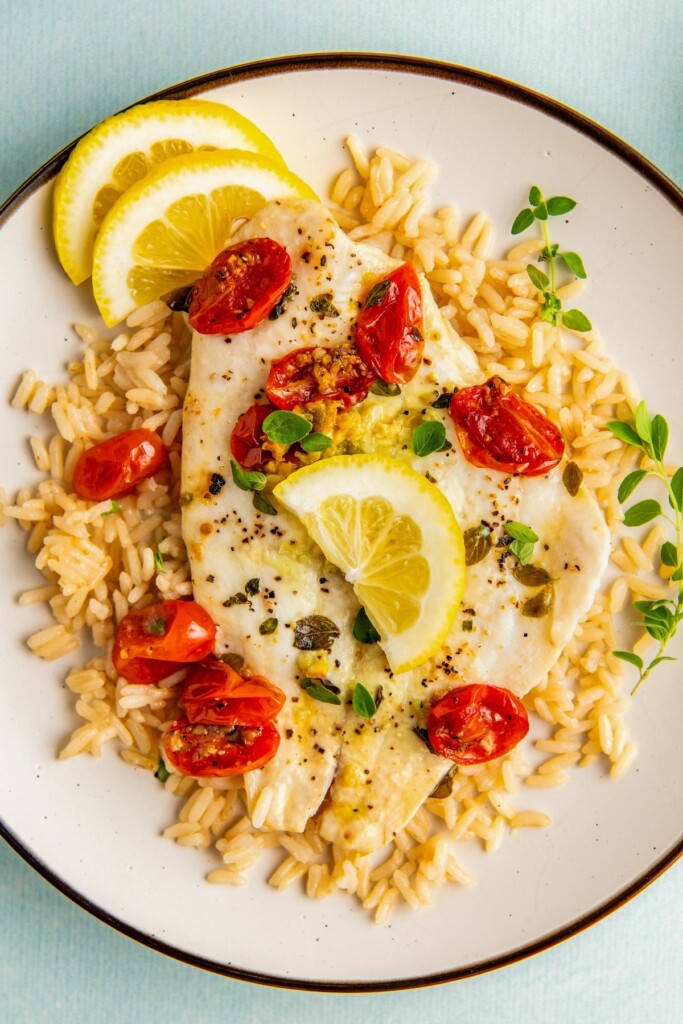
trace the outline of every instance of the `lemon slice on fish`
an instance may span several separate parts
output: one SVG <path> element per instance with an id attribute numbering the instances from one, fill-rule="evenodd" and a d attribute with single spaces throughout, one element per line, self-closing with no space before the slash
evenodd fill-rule
<path id="1" fill-rule="evenodd" d="M 93 268 L 93 290 L 100 312 L 109 327 L 126 318 L 134 309 L 179 287 L 193 283 L 225 246 L 235 219 L 252 216 L 270 200 L 290 198 L 318 199 L 310 187 L 285 167 L 260 154 L 237 150 L 199 152 L 174 158 L 152 171 L 126 191 L 107 214 L 96 239 Z"/>
<path id="2" fill-rule="evenodd" d="M 465 584 L 465 556 L 462 534 L 448 501 L 439 489 L 407 465 L 389 457 L 371 454 L 330 457 L 294 472 L 274 488 L 274 497 L 301 520 L 313 540 L 319 545 L 328 560 L 341 569 L 380 635 L 380 642 L 392 670 L 397 673 L 413 669 L 435 655 L 444 642 L 460 605 Z"/>
<path id="3" fill-rule="evenodd" d="M 76 285 L 91 276 L 94 237 L 107 212 L 128 188 L 166 160 L 199 150 L 238 149 L 257 152 L 282 165 L 282 158 L 269 138 L 250 121 L 226 105 L 204 100 L 163 100 L 139 105 L 107 119 L 93 129 L 76 145 L 57 178 L 54 191 L 53 228 L 58 256 L 66 272 Z"/>

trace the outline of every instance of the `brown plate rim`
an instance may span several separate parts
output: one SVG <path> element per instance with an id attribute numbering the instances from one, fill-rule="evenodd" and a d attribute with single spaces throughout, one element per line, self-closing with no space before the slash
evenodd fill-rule
<path id="1" fill-rule="evenodd" d="M 415 56 L 356 52 L 332 52 L 282 56 L 236 65 L 201 75 L 154 93 L 139 102 L 193 96 L 219 85 L 293 72 L 340 69 L 368 69 L 389 72 L 406 72 L 445 79 L 496 94 L 534 108 L 581 132 L 629 165 L 661 193 L 679 213 L 683 213 L 683 192 L 667 175 L 621 138 L 567 105 L 517 83 L 473 68 Z M 0 835 L 43 878 L 78 906 L 124 935 L 175 960 L 221 975 L 266 986 L 315 992 L 387 992 L 419 988 L 451 982 L 489 972 L 527 959 L 568 939 L 608 916 L 631 900 L 683 856 L 683 838 L 645 872 L 607 901 L 558 930 L 502 955 L 436 974 L 372 982 L 323 982 L 272 975 L 233 967 L 181 950 L 127 924 L 83 896 L 55 873 L 16 837 L 0 819 Z M 0 206 L 0 227 L 31 195 L 56 174 L 76 144 L 77 138 L 37 170 Z"/>

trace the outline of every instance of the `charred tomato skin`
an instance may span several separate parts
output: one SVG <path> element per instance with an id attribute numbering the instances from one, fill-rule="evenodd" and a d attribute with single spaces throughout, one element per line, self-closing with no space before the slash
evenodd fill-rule
<path id="1" fill-rule="evenodd" d="M 450 691 L 432 705 L 427 722 L 427 730 L 430 742 L 436 753 L 460 765 L 480 764 L 500 757 L 512 750 L 527 734 L 529 727 L 528 716 L 522 703 L 509 689 L 488 684 L 466 684 Z"/>
<path id="2" fill-rule="evenodd" d="M 291 261 L 286 249 L 273 239 L 262 237 L 235 243 L 219 253 L 194 286 L 188 309 L 189 322 L 194 329 L 203 334 L 234 334 L 249 331 L 265 320 L 289 286 L 292 276 Z"/>
<path id="3" fill-rule="evenodd" d="M 118 673 L 131 683 L 154 683 L 191 663 L 203 660 L 212 653 L 216 635 L 216 625 L 202 606 L 191 600 L 166 600 L 129 613 L 120 621 L 116 634 L 112 654 L 113 663 Z"/>
<path id="4" fill-rule="evenodd" d="M 397 384 L 408 383 L 415 375 L 421 362 L 424 347 L 422 298 L 418 276 L 412 263 L 404 263 L 385 278 L 375 284 L 368 294 L 365 304 L 358 317 L 355 340 L 359 354 L 370 370 L 383 381 Z"/>
<path id="5" fill-rule="evenodd" d="M 478 467 L 498 470 L 510 475 L 542 475 L 554 468 L 562 458 L 565 446 L 561 432 L 546 416 L 529 403 L 517 396 L 502 378 L 494 376 L 483 384 L 460 389 L 453 396 L 450 402 L 450 413 L 459 442 L 468 461 Z"/>
<path id="6" fill-rule="evenodd" d="M 320 401 L 338 402 L 344 407 L 349 407 L 364 399 L 377 376 L 366 365 L 352 346 L 344 344 L 335 346 L 313 346 L 299 348 L 272 362 L 266 388 L 268 398 L 278 409 L 289 410 Z"/>
<path id="7" fill-rule="evenodd" d="M 192 723 L 186 718 L 178 718 L 168 727 L 163 740 L 163 755 L 165 763 L 180 773 L 196 777 L 224 777 L 239 774 L 259 768 L 271 760 L 279 747 L 280 734 L 272 722 L 265 721 L 255 726 L 216 725 Z"/>
<path id="8" fill-rule="evenodd" d="M 229 666 L 215 658 L 192 667 L 184 683 L 180 700 L 189 722 L 217 725 L 257 725 L 275 718 L 285 702 L 285 695 L 279 688 L 263 677 L 257 676 L 243 678 Z"/>
<path id="9" fill-rule="evenodd" d="M 131 492 L 139 482 L 155 474 L 167 462 L 167 451 L 158 435 L 151 430 L 140 428 L 125 432 L 92 446 L 81 455 L 75 466 L 73 476 L 73 489 L 81 498 L 98 501 L 122 497 Z"/>

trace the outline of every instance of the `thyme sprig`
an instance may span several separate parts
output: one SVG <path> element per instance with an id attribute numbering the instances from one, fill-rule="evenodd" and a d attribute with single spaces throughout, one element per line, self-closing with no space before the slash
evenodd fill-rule
<path id="1" fill-rule="evenodd" d="M 564 215 L 574 209 L 577 201 L 565 196 L 555 196 L 546 200 L 538 186 L 533 185 L 529 193 L 530 206 L 522 209 L 516 216 L 510 231 L 515 235 L 529 228 L 536 222 L 540 224 L 545 244 L 538 257 L 538 261 L 548 263 L 549 274 L 532 264 L 527 265 L 527 273 L 532 283 L 543 295 L 540 311 L 540 318 L 556 326 L 561 324 L 571 330 L 583 333 L 592 330 L 592 324 L 586 315 L 576 308 L 564 310 L 557 294 L 557 264 L 560 260 L 576 278 L 585 279 L 587 275 L 581 255 L 573 251 L 561 251 L 558 243 L 551 242 L 547 224 L 548 217 Z"/>
<path id="2" fill-rule="evenodd" d="M 665 654 L 667 646 L 675 635 L 683 617 L 683 467 L 678 468 L 670 479 L 664 464 L 669 432 L 667 421 L 659 413 L 652 418 L 644 401 L 636 409 L 633 425 L 623 421 L 613 421 L 607 424 L 613 434 L 627 444 L 639 449 L 649 458 L 651 465 L 631 472 L 622 481 L 618 491 L 618 500 L 624 503 L 647 477 L 658 479 L 664 487 L 671 513 L 664 510 L 659 501 L 649 498 L 637 502 L 625 511 L 624 524 L 628 527 L 636 527 L 662 517 L 674 530 L 675 542 L 667 541 L 660 546 L 660 557 L 662 564 L 672 569 L 671 581 L 678 584 L 677 590 L 671 598 L 634 601 L 634 607 L 642 614 L 645 630 L 659 644 L 654 658 L 646 665 L 643 659 L 633 651 L 614 651 L 615 656 L 638 668 L 639 676 L 631 693 L 636 692 L 655 667 L 662 662 L 676 660 Z"/>

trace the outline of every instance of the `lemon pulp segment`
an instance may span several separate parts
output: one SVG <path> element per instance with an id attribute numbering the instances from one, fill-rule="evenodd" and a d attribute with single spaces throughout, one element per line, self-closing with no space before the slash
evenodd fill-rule
<path id="1" fill-rule="evenodd" d="M 76 285 L 90 276 L 92 268 L 92 251 L 96 233 L 108 211 L 129 188 L 156 167 L 170 159 L 196 151 L 237 148 L 257 152 L 284 166 L 281 156 L 269 138 L 251 122 L 228 106 L 205 100 L 164 100 L 139 105 L 105 120 L 85 136 L 75 147 L 55 182 L 53 226 L 58 256 L 64 268 Z"/>
<path id="2" fill-rule="evenodd" d="M 274 489 L 276 499 L 298 516 L 327 559 L 341 569 L 380 635 L 381 645 L 394 672 L 407 671 L 432 657 L 443 644 L 458 609 L 464 588 L 464 547 L 460 530 L 446 497 L 432 484 L 406 464 L 382 455 L 335 456 L 294 472 Z"/>
<path id="3" fill-rule="evenodd" d="M 109 327 L 125 318 L 134 308 L 163 295 L 172 289 L 195 281 L 227 243 L 235 219 L 250 217 L 270 199 L 297 197 L 316 199 L 315 193 L 302 181 L 284 167 L 259 154 L 238 150 L 222 150 L 213 152 L 195 152 L 168 160 L 129 188 L 106 215 L 95 243 L 93 270 L 93 288 L 98 307 Z"/>

